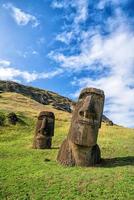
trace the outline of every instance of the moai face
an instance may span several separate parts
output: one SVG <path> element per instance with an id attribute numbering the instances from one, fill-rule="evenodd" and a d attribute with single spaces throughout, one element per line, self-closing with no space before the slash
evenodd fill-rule
<path id="1" fill-rule="evenodd" d="M 73 113 L 71 126 L 69 132 L 69 138 L 73 143 L 81 146 L 90 147 L 94 146 L 96 144 L 98 135 L 98 131 L 101 126 L 102 115 L 103 111 L 104 101 L 104 92 L 101 90 L 93 88 L 87 88 L 83 90 L 82 90 L 79 97 L 78 101 L 75 107 L 75 109 Z"/>
<path id="2" fill-rule="evenodd" d="M 54 136 L 54 127 L 55 117 L 53 113 L 51 112 L 45 111 L 41 111 L 43 112 L 39 112 L 41 113 L 39 114 L 37 123 L 36 128 L 36 135 L 39 134 L 40 134 L 50 137 Z"/>
<path id="3" fill-rule="evenodd" d="M 54 135 L 54 127 L 55 117 L 53 113 L 52 112 L 44 111 L 42 112 L 40 112 L 36 126 L 35 137 L 34 136 L 33 148 L 40 149 L 51 148 L 52 138 Z"/>

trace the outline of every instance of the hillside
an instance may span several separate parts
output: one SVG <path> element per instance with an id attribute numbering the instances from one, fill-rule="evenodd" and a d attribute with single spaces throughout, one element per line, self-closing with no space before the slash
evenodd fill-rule
<path id="1" fill-rule="evenodd" d="M 11 81 L 0 81 L 0 91 L 1 93 L 6 92 L 11 93 L 9 92 L 16 93 L 17 93 L 27 97 L 33 100 L 34 100 L 39 103 L 45 105 L 49 105 L 53 110 L 53 108 L 71 113 L 72 111 L 72 104 L 73 106 L 75 102 L 74 102 L 70 99 L 66 97 L 64 97 L 58 94 L 51 91 L 44 90 L 32 87 L 25 86 L 21 84 Z M 102 121 L 105 123 L 107 123 L 109 125 L 113 125 L 113 122 L 105 116 L 103 115 Z M 35 110 L 36 110 L 36 106 L 39 107 L 45 108 L 38 104 L 38 106 L 37 105 L 35 106 Z M 14 96 L 14 99 L 19 96 L 12 95 Z M 10 98 L 10 93 L 9 95 L 9 100 Z M 20 97 L 19 102 L 21 98 L 22 97 Z M 47 107 L 48 106 L 44 107 L 47 108 Z M 8 99 L 8 94 L 7 97 Z M 27 101 L 26 98 L 25 100 Z M 22 98 L 24 98 L 23 96 Z M 28 101 L 30 101 L 29 99 Z"/>
<path id="2" fill-rule="evenodd" d="M 21 94 L 16 93 L 12 92 L 4 92 L 0 94 L 0 111 L 2 111 L 6 113 L 13 112 L 20 114 L 24 114 L 28 117 L 32 118 L 36 118 L 40 111 L 41 111 L 45 110 L 54 112 L 57 120 L 66 120 L 71 118 L 71 114 L 69 112 L 65 112 L 61 110 L 57 110 L 57 109 L 50 105 L 45 105 L 41 104 L 36 101 Z"/>
<path id="3" fill-rule="evenodd" d="M 21 94 L 34 100 L 42 104 L 47 105 L 51 105 L 55 108 L 69 112 L 71 112 L 71 108 L 72 102 L 69 98 L 65 97 L 62 96 L 58 94 L 51 91 L 44 90 L 32 87 L 25 86 L 21 84 L 11 81 L 0 81 L 0 91 L 3 92 L 12 92 Z"/>
<path id="4" fill-rule="evenodd" d="M 133 175 L 134 173 L 134 158 L 133 154 L 134 150 L 134 129 L 129 129 L 117 126 L 107 126 L 103 123 L 99 133 L 98 143 L 100 147 L 103 160 L 101 164 L 95 167 L 84 168 L 78 167 L 64 167 L 57 163 L 56 158 L 60 146 L 67 134 L 70 126 L 71 113 L 66 112 L 56 109 L 50 105 L 44 105 L 21 94 L 8 92 L 0 93 L 0 111 L 6 115 L 13 110 L 23 121 L 23 123 L 17 123 L 17 125 L 11 125 L 6 121 L 5 125 L 0 127 L 0 164 L 1 168 L 0 179 L 0 199 L 3 200 L 52 200 L 50 199 L 59 200 L 96 200 L 94 199 L 103 200 L 107 199 L 110 200 L 134 200 L 134 194 Z M 53 111 L 56 116 L 55 133 L 51 150 L 38 150 L 32 149 L 32 145 L 37 117 L 38 113 L 43 109 Z"/>

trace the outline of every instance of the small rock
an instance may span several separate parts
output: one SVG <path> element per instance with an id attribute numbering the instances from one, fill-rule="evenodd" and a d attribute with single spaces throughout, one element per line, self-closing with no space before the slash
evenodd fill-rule
<path id="1" fill-rule="evenodd" d="M 18 118 L 16 114 L 14 112 L 10 112 L 12 113 L 9 113 L 7 117 L 8 117 L 8 122 L 13 125 L 16 125 L 17 121 L 18 123 Z"/>

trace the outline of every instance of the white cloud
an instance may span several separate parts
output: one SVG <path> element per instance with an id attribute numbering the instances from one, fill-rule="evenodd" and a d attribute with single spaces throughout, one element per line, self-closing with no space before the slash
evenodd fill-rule
<path id="1" fill-rule="evenodd" d="M 105 25 L 110 33 L 107 35 L 101 35 L 100 31 L 100 27 L 91 30 L 91 26 L 87 31 L 80 30 L 79 37 L 81 40 L 79 47 L 79 53 L 71 55 L 68 55 L 61 52 L 57 52 L 53 51 L 49 54 L 50 58 L 56 61 L 63 68 L 67 71 L 77 72 L 81 72 L 86 69 L 87 71 L 87 77 L 75 78 L 71 83 L 79 88 L 73 96 L 77 96 L 82 88 L 87 87 L 94 87 L 104 89 L 106 97 L 105 111 L 107 116 L 116 123 L 122 125 L 131 127 L 133 126 L 134 116 L 133 102 L 134 100 L 134 52 L 134 35 L 130 25 L 127 17 L 117 8 L 115 11 L 115 15 L 113 18 L 109 18 L 105 23 Z M 95 78 L 90 77 L 90 73 L 91 71 L 97 74 Z M 98 70 L 101 75 L 97 75 Z M 73 29 L 69 30 L 73 32 Z M 104 72 L 109 71 L 106 73 Z"/>
<path id="2" fill-rule="evenodd" d="M 31 82 L 37 79 L 37 77 L 38 77 L 36 73 L 32 72 L 34 73 L 31 73 L 26 71 L 22 71 L 16 68 L 10 67 L 5 67 L 1 66 L 3 67 L 0 66 L 0 79 L 3 80 L 15 80 L 16 78 L 19 79 L 17 78 L 22 78 L 27 82 Z"/>
<path id="3" fill-rule="evenodd" d="M 30 23 L 32 24 L 32 27 L 37 27 L 39 24 L 39 22 L 36 17 L 30 14 L 23 11 L 19 8 L 16 7 L 9 3 L 8 4 L 4 4 L 3 7 L 11 11 L 11 15 L 17 24 L 21 26 L 24 26 Z"/>
<path id="4" fill-rule="evenodd" d="M 88 17 L 88 7 L 89 1 L 87 0 L 69 0 L 71 1 L 66 0 L 60 1 L 54 0 L 52 3 L 52 7 L 55 8 L 65 9 L 65 11 L 70 10 L 70 8 L 73 8 L 75 11 L 73 13 L 65 14 L 65 19 L 72 21 L 71 24 L 71 28 L 72 30 L 70 32 L 70 26 L 64 31 L 56 36 L 56 40 L 58 40 L 68 45 L 69 45 L 73 38 L 78 36 L 78 35 L 80 31 L 80 25 L 86 21 Z"/>
<path id="5" fill-rule="evenodd" d="M 36 50 L 30 47 L 29 47 L 25 50 L 27 51 L 23 51 L 17 50 L 16 53 L 20 56 L 24 58 L 28 58 L 26 57 L 30 56 L 34 55 L 35 56 L 39 55 L 39 52 Z"/>
<path id="6" fill-rule="evenodd" d="M 15 67 L 13 67 L 11 66 L 9 61 L 5 60 L 0 60 L 0 80 L 15 80 L 22 79 L 27 82 L 31 82 L 39 79 L 49 79 L 54 77 L 62 73 L 62 69 L 56 69 L 55 71 L 47 72 L 43 72 L 39 73 L 34 71 L 35 72 L 23 71 Z"/>
<path id="7" fill-rule="evenodd" d="M 75 0 L 76 7 L 77 13 L 76 11 L 76 15 L 74 19 L 74 23 L 77 24 L 82 23 L 80 22 L 85 22 L 88 16 L 88 0 Z"/>
<path id="8" fill-rule="evenodd" d="M 39 78 L 44 79 L 49 79 L 54 77 L 63 73 L 63 69 L 59 69 L 61 68 L 57 69 L 57 70 L 46 73 L 40 73 Z"/>
<path id="9" fill-rule="evenodd" d="M 55 0 L 56 1 L 53 1 L 51 5 L 53 9 L 54 8 L 59 8 L 57 9 L 62 8 L 64 7 L 64 3 L 59 2 Z"/>
<path id="10" fill-rule="evenodd" d="M 58 53 L 52 52 L 48 55 L 55 60 L 55 61 L 60 63 L 62 67 L 70 69 L 74 69 L 72 70 L 77 71 L 87 68 L 86 67 L 93 69 L 91 70 L 96 69 L 96 65 L 92 65 L 94 64 L 94 62 L 98 61 L 102 63 L 104 67 L 107 66 L 108 68 L 113 67 L 112 70 L 116 70 L 118 67 L 118 72 L 119 74 L 123 73 L 124 74 L 127 69 L 126 66 L 130 66 L 131 69 L 133 67 L 134 57 L 134 37 L 131 31 L 125 26 L 123 27 L 119 28 L 106 37 L 100 36 L 99 32 L 92 36 L 91 38 L 87 36 L 83 36 L 83 41 L 80 47 L 80 54 L 76 55 L 68 56 L 66 56 L 62 53 Z"/>
<path id="11" fill-rule="evenodd" d="M 34 55 L 38 55 L 39 53 L 35 50 L 33 50 L 32 53 Z"/>
<path id="12" fill-rule="evenodd" d="M 63 33 L 59 34 L 56 36 L 56 40 L 60 41 L 64 43 L 69 44 L 73 37 L 73 32 L 68 32 L 64 31 Z"/>
<path id="13" fill-rule="evenodd" d="M 131 127 L 132 125 L 133 127 L 134 113 L 133 111 L 132 113 L 133 106 L 134 92 L 134 88 L 132 89 L 128 86 L 129 78 L 130 77 L 123 78 L 123 77 L 119 75 L 114 74 L 108 77 L 105 77 L 98 79 L 95 80 L 90 78 L 84 78 L 80 80 L 76 80 L 72 83 L 80 86 L 80 88 L 75 94 L 75 96 L 78 96 L 79 93 L 82 88 L 87 87 L 93 87 L 103 89 L 105 92 L 106 99 L 105 108 L 106 115 L 116 123 L 122 125 Z"/>
<path id="14" fill-rule="evenodd" d="M 105 6 L 110 3 L 115 6 L 122 4 L 124 4 L 129 0 L 122 0 L 124 1 L 118 0 L 100 0 L 97 6 L 98 9 L 104 9 Z"/>
<path id="15" fill-rule="evenodd" d="M 0 66 L 7 67 L 10 65 L 10 61 L 6 60 L 0 60 Z"/>
<path id="16" fill-rule="evenodd" d="M 96 35 L 92 38 L 90 48 L 88 48 L 89 42 L 86 40 L 85 44 L 81 46 L 82 53 L 78 57 L 77 55 L 71 64 L 72 67 L 75 71 L 77 67 L 80 70 L 85 68 L 85 64 L 90 66 L 88 67 L 95 71 L 97 66 L 93 63 L 97 60 L 101 63 L 102 69 L 102 77 L 96 77 L 96 80 L 89 77 L 74 80 L 72 83 L 80 87 L 79 91 L 76 91 L 75 97 L 79 93 L 80 89 L 84 87 L 94 87 L 104 89 L 106 97 L 106 102 L 105 110 L 110 119 L 112 119 L 115 123 L 131 127 L 132 125 L 133 127 L 134 113 L 133 109 L 134 91 L 134 53 L 133 55 L 134 49 L 134 36 L 130 30 L 125 26 L 120 27 L 108 37 L 103 38 L 100 34 Z M 65 61 L 63 64 L 67 67 L 69 64 L 71 58 L 64 57 Z M 111 71 L 107 76 L 103 75 L 104 71 L 103 66 Z"/>
<path id="17" fill-rule="evenodd" d="M 71 1 L 65 0 L 53 0 L 51 4 L 51 7 L 54 9 L 67 9 L 71 7 L 75 7 L 77 2 L 76 0 L 69 0 Z M 77 0 L 80 1 L 82 0 Z"/>

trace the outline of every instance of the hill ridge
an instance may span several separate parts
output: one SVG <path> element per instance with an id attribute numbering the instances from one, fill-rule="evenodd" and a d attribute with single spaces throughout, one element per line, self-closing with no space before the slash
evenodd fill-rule
<path id="1" fill-rule="evenodd" d="M 15 81 L 0 81 L 0 92 L 13 92 L 17 93 L 22 94 L 25 96 L 29 97 L 34 100 L 42 104 L 47 105 L 51 105 L 55 108 L 61 110 L 69 112 L 71 112 L 71 108 L 73 101 L 66 97 L 62 96 L 57 93 L 50 91 L 37 88 L 30 86 L 26 86 L 22 84 L 14 82 Z"/>
<path id="2" fill-rule="evenodd" d="M 76 104 L 75 103 L 75 102 L 67 97 L 65 97 L 56 93 L 55 92 L 42 89 L 36 88 L 37 87 L 28 86 L 18 83 L 17 83 L 13 81 L 5 81 L 1 80 L 0 83 L 0 91 L 1 93 L 6 92 L 13 92 L 21 94 L 34 100 L 41 104 L 46 105 L 51 105 L 53 108 L 64 111 L 71 113 L 72 111 L 72 105 Z M 103 116 L 102 121 L 110 125 L 113 125 L 113 122 L 104 115 Z"/>

